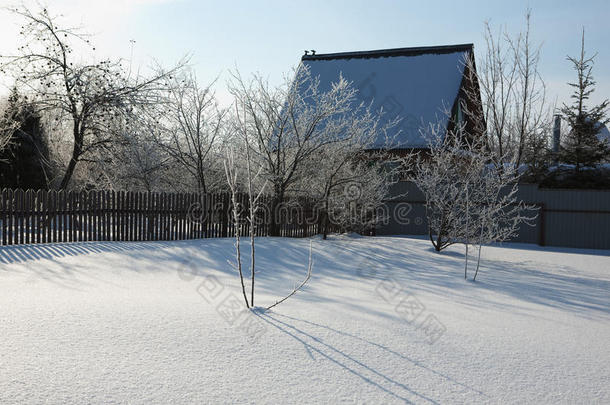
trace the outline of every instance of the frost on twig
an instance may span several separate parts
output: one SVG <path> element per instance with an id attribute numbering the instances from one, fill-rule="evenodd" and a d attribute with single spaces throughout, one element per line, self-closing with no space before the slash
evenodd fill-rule
<path id="1" fill-rule="evenodd" d="M 298 291 L 304 287 L 311 277 L 312 269 L 313 265 L 312 254 L 312 241 L 310 241 L 309 253 L 308 266 L 307 274 L 305 278 L 301 283 L 301 284 L 293 288 L 292 292 L 285 297 L 266 308 L 267 311 L 274 307 L 283 302 L 292 296 Z"/>
<path id="2" fill-rule="evenodd" d="M 240 279 L 242 291 L 247 309 L 250 307 L 247 296 L 242 268 L 240 241 L 241 228 L 240 213 L 240 207 L 237 198 L 238 176 L 237 168 L 235 164 L 235 157 L 233 149 L 228 149 L 226 150 L 223 162 L 228 185 L 231 191 L 232 207 L 233 218 L 235 225 L 235 236 L 236 264 Z"/>

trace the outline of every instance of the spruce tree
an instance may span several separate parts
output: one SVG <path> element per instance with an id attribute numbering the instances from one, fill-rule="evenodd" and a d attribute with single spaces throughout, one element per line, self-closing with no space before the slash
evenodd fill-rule
<path id="1" fill-rule="evenodd" d="M 28 102 L 26 98 L 21 96 L 15 87 L 9 96 L 7 108 L 0 120 L 0 128 L 8 128 L 10 132 L 10 145 L 0 152 L 0 188 L 6 187 L 10 188 L 35 189 L 43 189 L 47 187 L 49 152 L 40 115 L 35 110 Z"/>
<path id="2" fill-rule="evenodd" d="M 568 56 L 568 60 L 572 63 L 578 79 L 577 83 L 567 83 L 575 89 L 571 97 L 574 101 L 570 106 L 564 103 L 561 111 L 563 119 L 569 124 L 570 130 L 559 152 L 559 161 L 569 164 L 574 166 L 576 176 L 580 176 L 582 167 L 595 168 L 602 162 L 610 157 L 610 146 L 606 140 L 601 140 L 598 135 L 605 125 L 610 121 L 606 116 L 609 102 L 607 99 L 592 108 L 588 108 L 585 103 L 594 91 L 595 82 L 592 75 L 592 71 L 595 55 L 587 57 L 585 53 L 584 38 L 584 31 L 583 29 L 580 57 L 576 58 Z"/>

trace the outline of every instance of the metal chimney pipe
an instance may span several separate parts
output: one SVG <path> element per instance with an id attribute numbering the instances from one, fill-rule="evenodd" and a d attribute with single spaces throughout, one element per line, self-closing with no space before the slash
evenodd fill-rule
<path id="1" fill-rule="evenodd" d="M 561 126 L 561 117 L 558 113 L 553 117 L 555 118 L 554 122 L 553 133 L 553 140 L 552 149 L 554 153 L 560 152 L 559 151 L 560 142 Z"/>

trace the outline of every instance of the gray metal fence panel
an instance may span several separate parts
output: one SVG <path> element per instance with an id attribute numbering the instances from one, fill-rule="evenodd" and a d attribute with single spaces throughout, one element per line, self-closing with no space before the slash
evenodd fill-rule
<path id="1" fill-rule="evenodd" d="M 535 184 L 520 184 L 517 197 L 525 202 L 540 206 L 538 217 L 533 227 L 522 225 L 518 236 L 512 241 L 553 246 L 598 249 L 610 249 L 610 190 L 541 189 Z M 426 235 L 428 231 L 425 213 L 424 197 L 420 190 L 411 182 L 400 182 L 392 188 L 391 195 L 402 195 L 395 201 L 387 201 L 390 214 L 387 224 L 381 224 L 375 232 L 379 235 Z M 394 209 L 399 203 L 411 205 L 408 218 L 402 220 L 394 215 Z"/>

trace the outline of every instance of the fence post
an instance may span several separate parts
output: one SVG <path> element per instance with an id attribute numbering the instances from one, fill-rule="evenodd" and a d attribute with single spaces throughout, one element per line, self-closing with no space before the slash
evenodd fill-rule
<path id="1" fill-rule="evenodd" d="M 7 206 L 6 197 L 7 191 L 6 189 L 2 189 L 0 197 L 0 219 L 2 223 L 2 230 L 1 228 L 2 236 L 0 239 L 0 244 L 5 245 L 7 244 L 6 238 L 7 232 L 6 227 L 7 229 Z"/>
<path id="2" fill-rule="evenodd" d="M 541 246 L 545 246 L 546 241 L 545 238 L 545 204 L 540 202 L 539 207 L 540 205 L 539 214 L 539 232 L 538 236 L 539 236 L 538 244 Z"/>
<path id="3" fill-rule="evenodd" d="M 95 191 L 91 190 L 87 193 L 87 241 L 94 241 L 94 233 L 95 219 L 93 211 L 94 207 Z"/>
<path id="4" fill-rule="evenodd" d="M 223 193 L 222 200 L 221 212 L 222 217 L 221 224 L 222 222 L 221 229 L 221 237 L 227 237 L 228 233 L 228 218 L 229 202 L 228 195 L 229 194 Z"/>
<path id="5" fill-rule="evenodd" d="M 72 243 L 75 239 L 75 216 L 74 212 L 75 208 L 74 199 L 75 201 L 74 192 L 72 191 L 68 191 L 67 196 L 69 213 L 68 218 L 69 223 L 68 226 L 68 240 Z"/>
<path id="6" fill-rule="evenodd" d="M 106 190 L 103 194 L 102 212 L 103 228 L 103 241 L 110 241 L 111 239 L 110 220 L 111 222 L 110 205 L 111 201 L 110 197 L 111 193 L 110 190 Z"/>

